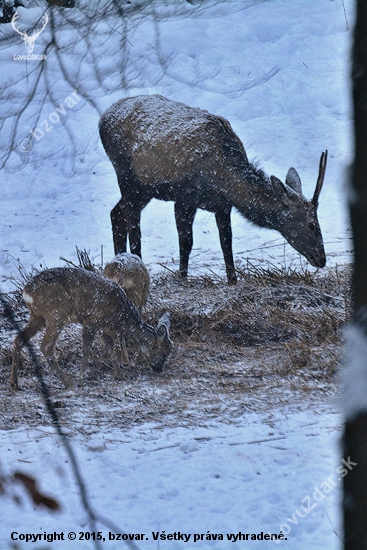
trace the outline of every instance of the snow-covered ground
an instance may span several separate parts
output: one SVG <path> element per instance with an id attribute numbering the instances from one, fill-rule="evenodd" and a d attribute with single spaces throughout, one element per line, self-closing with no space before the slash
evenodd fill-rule
<path id="1" fill-rule="evenodd" d="M 144 540 L 135 542 L 141 549 L 188 548 L 276 547 L 275 541 L 228 541 L 227 533 L 287 533 L 287 541 L 279 543 L 293 550 L 339 548 L 341 532 L 337 509 L 340 486 L 338 439 L 340 422 L 334 403 L 313 405 L 300 410 L 271 410 L 243 416 L 242 421 L 205 425 L 186 428 L 169 429 L 156 425 L 133 426 L 128 433 L 108 429 L 92 437 L 80 435 L 71 437 L 95 508 L 130 533 L 145 533 Z M 160 22 L 160 57 L 166 60 L 166 71 L 157 62 L 152 40 L 154 24 L 148 21 L 135 28 L 128 37 L 133 58 L 131 95 L 155 92 L 228 118 L 243 142 L 250 158 L 258 160 L 266 172 L 284 179 L 291 164 L 300 172 L 306 197 L 312 197 L 321 151 L 329 149 L 329 161 L 318 213 L 329 264 L 350 262 L 351 241 L 345 210 L 346 171 L 351 159 L 351 111 L 349 102 L 348 63 L 353 17 L 351 0 L 330 0 L 259 2 L 209 2 L 191 18 L 189 3 L 186 17 L 171 17 Z M 98 263 L 102 245 L 105 262 L 113 253 L 109 213 L 119 197 L 115 173 L 97 137 L 98 114 L 81 99 L 57 120 L 54 106 L 45 102 L 38 121 L 56 121 L 41 140 L 33 140 L 32 152 L 24 153 L 18 147 L 2 172 L 0 274 L 4 291 L 12 288 L 8 280 L 17 275 L 16 258 L 28 269 L 33 265 L 50 267 L 62 264 L 60 257 L 75 260 L 75 246 L 88 250 Z M 2 454 L 1 465 L 5 473 L 19 469 L 39 478 L 43 490 L 61 500 L 62 512 L 54 515 L 33 508 L 25 498 L 22 509 L 9 499 L 2 500 L 0 548 L 11 548 L 11 533 L 85 532 L 89 530 L 63 450 L 50 427 L 28 430 L 0 431 Z M 152 273 L 161 270 L 160 262 L 174 269 L 179 257 L 172 205 L 153 200 L 142 213 L 143 256 Z M 296 266 L 304 262 L 277 233 L 256 227 L 233 212 L 234 259 Z M 194 226 L 195 242 L 189 268 L 192 275 L 212 270 L 223 275 L 223 261 L 213 214 L 199 211 Z M 12 56 L 25 52 L 21 37 L 0 51 L 3 89 L 13 74 L 20 92 L 27 84 L 27 72 L 32 66 Z M 92 542 L 18 542 L 16 548 L 92 548 Z M 94 97 L 101 111 L 123 96 L 123 91 L 106 96 L 94 82 Z M 75 133 L 77 146 L 72 162 L 62 129 L 65 120 Z M 54 94 L 61 109 L 70 95 L 55 72 Z M 154 539 L 151 532 L 192 534 L 189 542 Z M 124 548 L 123 541 L 108 541 L 108 528 L 99 527 L 106 539 L 102 548 Z M 18 140 L 28 136 L 35 125 L 23 125 Z M 35 98 L 28 109 L 38 114 L 40 98 Z M 208 534 L 223 534 L 224 540 L 206 540 Z M 203 534 L 205 539 L 194 542 L 194 534 Z M 10 139 L 4 128 L 0 141 Z M 109 63 L 107 43 L 103 53 Z"/>
<path id="2" fill-rule="evenodd" d="M 325 550 L 337 549 L 341 532 L 337 506 L 340 495 L 342 470 L 346 468 L 338 457 L 339 417 L 327 404 L 312 409 L 272 411 L 246 415 L 240 423 L 210 424 L 202 427 L 161 429 L 159 425 L 145 424 L 124 432 L 108 429 L 94 436 L 72 438 L 92 502 L 98 512 L 118 525 L 121 533 L 144 534 L 143 540 L 135 542 L 140 549 L 221 548 L 241 547 L 268 548 L 284 547 L 299 550 L 310 548 Z M 63 510 L 54 514 L 34 510 L 25 500 L 21 509 L 8 499 L 4 499 L 0 541 L 3 549 L 10 541 L 11 533 L 54 533 L 63 533 L 66 540 L 50 543 L 49 548 L 91 548 L 91 542 L 79 540 L 79 533 L 90 532 L 70 470 L 65 452 L 49 427 L 30 430 L 22 429 L 2 434 L 2 465 L 5 470 L 18 469 L 39 475 L 43 491 L 59 500 Z M 287 540 L 280 542 L 257 540 L 229 540 L 227 535 L 273 533 L 278 535 L 282 530 Z M 109 541 L 109 528 L 99 524 L 98 529 L 106 540 L 101 547 L 115 549 L 123 547 L 122 541 Z M 153 532 L 167 535 L 177 533 L 192 535 L 188 541 L 153 539 Z M 77 533 L 77 541 L 70 543 L 67 538 L 69 532 Z M 19 546 L 25 548 L 38 546 L 29 542 Z M 212 540 L 214 534 L 223 535 L 223 539 Z M 194 540 L 195 535 L 203 535 L 203 540 Z"/>

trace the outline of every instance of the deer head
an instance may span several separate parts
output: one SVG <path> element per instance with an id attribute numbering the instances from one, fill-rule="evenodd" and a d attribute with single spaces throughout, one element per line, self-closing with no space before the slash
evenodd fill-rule
<path id="1" fill-rule="evenodd" d="M 282 208 L 279 217 L 279 230 L 293 248 L 306 257 L 309 262 L 315 267 L 323 268 L 326 260 L 322 237 L 317 215 L 318 201 L 324 179 L 327 162 L 327 150 L 321 154 L 319 165 L 319 171 L 315 191 L 312 199 L 309 201 L 303 196 L 301 181 L 297 172 L 294 168 L 290 168 L 287 175 L 285 185 L 274 176 L 270 177 L 274 193 L 285 208 Z"/>
<path id="2" fill-rule="evenodd" d="M 18 12 L 16 12 L 13 17 L 11 21 L 12 26 L 15 31 L 20 34 L 24 41 L 25 41 L 25 45 L 27 53 L 32 53 L 34 48 L 35 42 L 37 38 L 42 32 L 45 28 L 48 22 L 48 15 L 44 14 L 42 18 L 43 24 L 41 28 L 37 30 L 33 30 L 32 36 L 28 36 L 27 31 L 20 31 L 18 26 L 17 28 L 16 23 L 19 16 Z"/>

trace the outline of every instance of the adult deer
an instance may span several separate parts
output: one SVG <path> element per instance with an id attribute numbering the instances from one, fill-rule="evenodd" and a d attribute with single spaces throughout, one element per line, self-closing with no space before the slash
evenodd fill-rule
<path id="1" fill-rule="evenodd" d="M 112 105 L 101 117 L 99 129 L 103 146 L 115 169 L 122 197 L 111 213 L 115 253 L 126 252 L 128 234 L 131 252 L 141 257 L 141 241 L 140 218 L 142 210 L 152 198 L 175 201 L 175 216 L 179 239 L 181 277 L 187 277 L 189 255 L 193 246 L 192 227 L 197 208 L 214 212 L 219 233 L 229 283 L 234 283 L 236 279 L 232 249 L 232 233 L 230 215 L 233 205 L 246 218 L 260 226 L 278 230 L 295 250 L 302 254 L 315 267 L 324 267 L 326 260 L 321 232 L 317 217 L 318 201 L 324 178 L 327 160 L 327 151 L 321 155 L 318 178 L 313 198 L 310 202 L 303 196 L 300 178 L 294 168 L 290 168 L 284 185 L 275 175 L 270 177 L 249 162 L 242 143 L 226 119 L 170 100 L 158 95 L 125 98 Z"/>
<path id="2" fill-rule="evenodd" d="M 21 349 L 41 330 L 46 328 L 41 344 L 41 349 L 49 364 L 56 369 L 65 386 L 71 385 L 69 378 L 54 358 L 54 347 L 64 326 L 70 323 L 82 324 L 83 349 L 81 382 L 86 372 L 91 345 L 97 332 L 102 335 L 113 360 L 115 376 L 120 377 L 120 359 L 118 348 L 122 338 L 136 343 L 147 361 L 155 371 L 160 372 L 172 348 L 172 344 L 169 338 L 169 314 L 164 314 L 159 321 L 156 330 L 145 323 L 137 310 L 128 299 L 125 292 L 120 285 L 97 274 L 81 268 L 60 267 L 43 271 L 33 277 L 24 287 L 23 296 L 31 314 L 28 324 L 15 338 L 13 348 L 12 369 L 10 383 L 13 390 L 18 390 L 18 372 Z"/>

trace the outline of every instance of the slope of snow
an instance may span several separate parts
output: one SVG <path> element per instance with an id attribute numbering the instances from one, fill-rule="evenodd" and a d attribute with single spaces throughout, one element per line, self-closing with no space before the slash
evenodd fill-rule
<path id="1" fill-rule="evenodd" d="M 152 45 L 154 26 L 151 21 L 144 22 L 131 31 L 129 42 L 131 62 L 129 95 L 156 93 L 209 111 L 227 118 L 243 142 L 249 157 L 259 162 L 268 174 L 275 174 L 283 180 L 291 164 L 299 171 L 307 198 L 313 194 L 321 151 L 329 149 L 329 160 L 325 183 L 320 200 L 319 215 L 329 264 L 349 262 L 351 245 L 344 204 L 345 172 L 351 157 L 351 116 L 348 91 L 348 51 L 350 36 L 341 1 L 325 1 L 300 6 L 286 2 L 225 2 L 208 6 L 192 17 L 174 17 L 160 22 L 161 58 L 167 61 L 161 66 Z M 32 140 L 32 151 L 24 153 L 18 148 L 9 161 L 2 197 L 4 203 L 1 224 L 3 243 L 0 252 L 0 274 L 3 281 L 17 274 L 14 257 L 27 268 L 33 264 L 51 267 L 60 263 L 60 256 L 75 260 L 75 246 L 89 251 L 96 262 L 101 261 L 101 246 L 106 261 L 113 255 L 109 212 L 120 198 L 115 173 L 103 150 L 98 134 L 98 114 L 76 94 L 74 105 L 62 82 L 54 92 L 61 114 L 51 103 L 43 107 L 36 127 L 31 118 L 18 140 L 31 137 L 30 130 L 43 138 Z M 278 232 L 256 227 L 234 211 L 233 216 L 234 252 L 236 261 L 267 262 L 297 266 L 307 262 L 289 246 Z M 161 270 L 160 262 L 175 270 L 178 260 L 178 242 L 171 203 L 151 201 L 142 214 L 143 258 L 153 272 Z M 223 275 L 224 269 L 218 234 L 213 215 L 199 210 L 194 225 L 194 250 L 190 259 L 190 272 L 208 274 L 208 268 Z M 20 42 L 1 52 L 6 68 L 24 77 L 23 64 L 8 59 L 24 45 Z M 103 98 L 96 88 L 93 93 L 101 112 L 124 95 L 122 91 Z M 104 45 L 104 61 L 107 66 L 115 49 L 115 40 Z M 77 147 L 71 145 L 63 129 L 65 122 L 76 135 Z M 351 7 L 346 3 L 350 25 L 352 21 Z M 29 109 L 37 113 L 37 102 L 33 102 Z"/>

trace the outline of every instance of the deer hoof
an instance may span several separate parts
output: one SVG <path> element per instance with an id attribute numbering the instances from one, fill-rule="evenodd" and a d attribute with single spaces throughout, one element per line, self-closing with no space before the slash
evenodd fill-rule
<path id="1" fill-rule="evenodd" d="M 86 377 L 85 375 L 80 375 L 78 379 L 77 384 L 78 387 L 81 387 L 85 385 Z"/>
<path id="2" fill-rule="evenodd" d="M 116 378 L 120 380 L 123 379 L 123 369 L 122 371 L 121 367 L 117 367 L 116 369 L 115 367 L 114 373 Z"/>
<path id="3" fill-rule="evenodd" d="M 10 387 L 12 392 L 15 393 L 15 392 L 19 391 L 19 386 L 17 380 L 15 383 L 12 379 L 10 382 Z"/>

